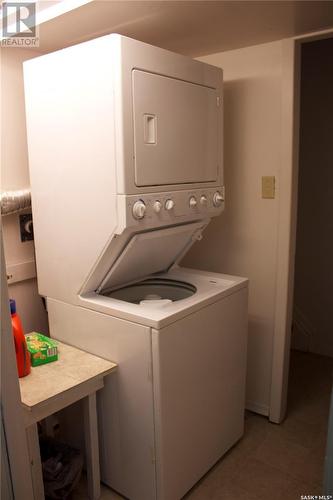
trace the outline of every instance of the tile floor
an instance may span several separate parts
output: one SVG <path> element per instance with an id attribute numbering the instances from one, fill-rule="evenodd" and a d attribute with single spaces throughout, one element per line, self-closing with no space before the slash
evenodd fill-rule
<path id="1" fill-rule="evenodd" d="M 185 500 L 298 500 L 303 495 L 322 495 L 323 466 L 326 442 L 327 426 L 333 369 L 333 359 L 311 354 L 293 351 L 291 357 L 288 406 L 288 415 L 285 421 L 280 425 L 269 423 L 268 419 L 249 412 L 246 415 L 244 437 L 206 475 L 184 498 Z M 123 498 L 103 485 L 101 500 L 119 500 Z M 72 500 L 82 500 L 86 498 L 84 481 L 82 481 Z"/>

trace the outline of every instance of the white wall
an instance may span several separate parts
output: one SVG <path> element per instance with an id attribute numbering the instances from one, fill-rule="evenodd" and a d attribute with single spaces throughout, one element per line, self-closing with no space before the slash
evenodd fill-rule
<path id="1" fill-rule="evenodd" d="M 296 254 L 294 308 L 294 334 L 293 343 L 294 347 L 333 357 L 333 268 L 332 264 L 333 252 L 333 118 L 333 38 L 302 44 L 301 96 L 300 137 L 299 179 Z"/>
<path id="2" fill-rule="evenodd" d="M 205 56 L 200 59 L 224 69 L 224 160 L 226 195 L 226 208 L 222 215 L 212 221 L 205 232 L 203 240 L 197 243 L 183 261 L 183 265 L 214 271 L 246 276 L 250 279 L 247 407 L 264 414 L 269 414 L 275 311 L 279 189 L 279 179 L 281 164 L 281 140 L 282 42 L 276 42 Z M 261 199 L 261 176 L 276 176 L 276 199 Z"/>
<path id="3" fill-rule="evenodd" d="M 2 106 L 1 123 L 2 134 L 1 139 L 1 191 L 26 188 L 30 186 L 29 177 L 25 118 L 22 62 L 39 54 L 28 49 L 8 48 L 1 48 L 1 102 Z M 20 315 L 26 332 L 33 330 L 48 332 L 47 316 L 40 297 L 38 296 L 36 279 L 29 279 L 9 286 L 9 296 L 17 300 L 17 308 Z M 34 259 L 34 247 L 33 242 L 21 242 L 20 238 L 19 221 L 18 214 L 2 217 L 5 256 L 7 269 L 18 264 L 22 265 Z"/>

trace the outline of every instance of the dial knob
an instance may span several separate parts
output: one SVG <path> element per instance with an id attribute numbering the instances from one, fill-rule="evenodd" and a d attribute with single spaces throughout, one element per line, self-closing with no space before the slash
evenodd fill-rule
<path id="1" fill-rule="evenodd" d="M 162 205 L 160 201 L 158 200 L 156 200 L 153 205 L 153 208 L 156 213 L 159 213 L 161 211 Z"/>
<path id="2" fill-rule="evenodd" d="M 208 205 L 207 204 L 207 197 L 204 195 L 203 194 L 200 198 L 200 204 L 204 206 Z"/>
<path id="3" fill-rule="evenodd" d="M 146 211 L 146 207 L 145 203 L 141 200 L 139 200 L 134 203 L 132 211 L 134 219 L 142 219 L 144 216 Z"/>
<path id="4" fill-rule="evenodd" d="M 165 209 L 169 211 L 173 209 L 175 204 L 173 200 L 172 199 L 168 199 L 167 201 L 166 199 L 165 205 Z"/>
<path id="5" fill-rule="evenodd" d="M 224 200 L 222 194 L 218 191 L 214 193 L 213 198 L 213 203 L 215 207 L 217 207 L 221 206 L 221 205 Z"/>
<path id="6" fill-rule="evenodd" d="M 191 196 L 189 200 L 189 204 L 190 208 L 195 208 L 197 205 L 197 201 L 195 197 L 193 196 Z"/>

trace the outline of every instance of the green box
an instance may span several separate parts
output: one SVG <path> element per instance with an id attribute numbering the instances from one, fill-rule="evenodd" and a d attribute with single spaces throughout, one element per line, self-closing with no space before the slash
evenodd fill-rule
<path id="1" fill-rule="evenodd" d="M 27 347 L 30 354 L 31 366 L 34 367 L 47 363 L 58 360 L 58 354 L 57 343 L 53 340 L 46 336 L 36 332 L 31 332 L 24 337 L 26 337 Z"/>

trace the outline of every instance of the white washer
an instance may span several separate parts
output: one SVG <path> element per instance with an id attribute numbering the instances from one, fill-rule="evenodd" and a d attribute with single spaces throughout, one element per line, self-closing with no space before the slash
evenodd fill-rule
<path id="1" fill-rule="evenodd" d="M 118 363 L 118 372 L 108 378 L 100 396 L 99 407 L 102 480 L 132 500 L 177 500 L 243 435 L 246 352 L 247 279 L 177 268 L 179 262 L 213 217 L 219 215 L 224 207 L 222 137 L 223 75 L 221 69 L 118 35 L 112 34 L 24 62 L 25 100 L 37 270 L 39 293 L 47 298 L 51 336 Z"/>
<path id="2" fill-rule="evenodd" d="M 115 360 L 120 365 L 117 373 L 109 378 L 99 400 L 100 433 L 102 480 L 128 498 L 145 500 L 157 498 L 171 500 L 181 498 L 243 434 L 247 330 L 247 279 L 179 268 L 175 268 L 165 275 L 154 276 L 148 280 L 110 293 L 110 297 L 101 295 L 86 299 L 86 309 L 48 299 L 48 309 L 54 337 L 106 358 Z M 171 301 L 158 304 L 139 303 L 150 294 L 159 295 Z"/>

